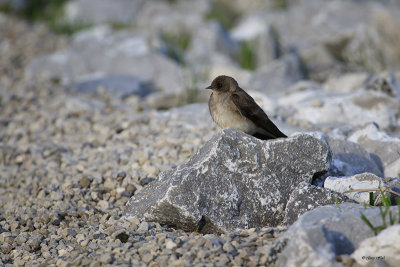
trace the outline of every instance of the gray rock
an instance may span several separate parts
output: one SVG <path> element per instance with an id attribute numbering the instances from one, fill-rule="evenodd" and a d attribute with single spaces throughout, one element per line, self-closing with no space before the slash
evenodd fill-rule
<path id="1" fill-rule="evenodd" d="M 392 69 L 398 69 L 400 65 L 398 54 L 399 54 L 399 48 L 398 44 L 395 40 L 400 37 L 398 30 L 400 24 L 399 13 L 399 8 L 388 5 L 382 5 L 369 4 L 365 5 L 367 8 L 365 18 L 369 18 L 368 23 L 365 23 L 355 30 L 342 52 L 343 57 L 347 64 L 352 65 L 360 66 L 365 69 L 371 71 L 380 71 L 387 68 Z"/>
<path id="2" fill-rule="evenodd" d="M 382 231 L 378 236 L 368 238 L 361 242 L 359 247 L 351 256 L 359 265 L 364 266 L 368 266 L 368 263 L 372 260 L 375 264 L 378 263 L 384 266 L 388 265 L 391 266 L 397 266 L 400 261 L 400 244 L 398 241 L 400 234 L 400 225 L 398 224 L 389 227 Z"/>
<path id="3" fill-rule="evenodd" d="M 216 22 L 210 22 L 200 27 L 193 33 L 190 46 L 186 54 L 185 58 L 187 62 L 191 63 L 195 66 L 200 64 L 213 64 L 217 63 L 221 61 L 224 62 L 228 61 L 235 60 L 239 47 L 237 42 L 231 38 L 229 34 Z"/>
<path id="4" fill-rule="evenodd" d="M 206 129 L 213 134 L 217 131 L 212 131 L 210 126 L 213 125 L 213 122 L 209 112 L 207 104 L 199 104 L 193 104 L 187 105 L 180 107 L 173 108 L 167 111 L 161 112 L 157 112 L 154 117 L 155 122 L 160 124 L 165 121 L 169 123 L 165 126 L 169 128 L 178 127 L 182 127 L 182 126 L 186 129 L 197 129 L 202 128 Z M 175 138 L 174 134 L 169 136 L 170 140 L 171 139 Z M 180 140 L 176 140 L 177 142 Z"/>
<path id="5" fill-rule="evenodd" d="M 371 237 L 375 234 L 361 218 L 362 213 L 371 221 L 372 225 L 377 226 L 382 224 L 382 218 L 378 207 L 367 208 L 362 205 L 351 203 L 341 203 L 339 209 L 336 205 L 320 207 L 306 213 L 302 216 L 279 238 L 270 251 L 270 258 L 278 258 L 275 266 L 323 266 L 321 265 L 334 266 L 337 264 L 335 259 L 337 255 L 351 254 L 359 247 L 361 242 L 367 238 Z M 398 207 L 391 207 L 390 209 L 394 216 L 398 216 Z M 277 252 L 280 247 L 281 253 Z"/>
<path id="6" fill-rule="evenodd" d="M 78 96 L 74 96 L 69 98 L 65 99 L 65 97 L 59 97 L 59 98 L 55 100 L 58 101 L 62 103 L 62 110 L 66 112 L 67 113 L 71 113 L 77 114 L 81 113 L 86 114 L 92 114 L 97 110 L 101 111 L 104 110 L 105 106 L 104 102 L 99 101 L 95 99 L 87 99 L 83 97 Z"/>
<path id="7" fill-rule="evenodd" d="M 291 225 L 303 214 L 308 211 L 324 205 L 335 204 L 336 202 L 341 203 L 350 200 L 340 192 L 338 193 L 325 188 L 315 186 L 308 183 L 302 183 L 296 187 L 290 197 L 287 203 L 285 213 L 285 218 L 283 224 L 287 225 Z"/>
<path id="8" fill-rule="evenodd" d="M 29 238 L 30 237 L 29 233 L 25 232 L 21 232 L 15 239 L 16 243 L 21 245 L 25 243 Z"/>
<path id="9" fill-rule="evenodd" d="M 331 1 L 312 1 L 303 1 L 291 7 L 286 14 L 287 18 L 276 24 L 282 44 L 286 46 L 295 46 L 298 50 L 301 57 L 305 62 L 310 71 L 312 77 L 324 80 L 332 74 L 332 69 L 336 69 L 341 72 L 345 70 L 340 62 L 344 62 L 355 68 L 376 71 L 381 70 L 388 66 L 394 69 L 398 67 L 398 47 L 394 41 L 399 36 L 397 30 L 399 23 L 398 8 L 392 8 L 388 5 L 368 1 L 360 2 L 335 0 Z"/>
<path id="10" fill-rule="evenodd" d="M 193 0 L 191 1 L 175 1 L 172 5 L 165 1 L 148 1 L 143 5 L 137 18 L 135 26 L 142 28 L 155 34 L 159 34 L 160 32 L 170 34 L 189 33 L 195 32 L 202 25 L 204 25 L 204 16 L 209 7 L 209 3 L 201 0 Z"/>
<path id="11" fill-rule="evenodd" d="M 70 85 L 71 90 L 81 93 L 95 94 L 100 89 L 104 90 L 110 94 L 116 97 L 120 98 L 124 98 L 133 95 L 137 95 L 140 97 L 144 97 L 156 90 L 151 83 L 143 81 L 138 78 L 134 76 L 126 75 L 110 75 L 108 76 L 96 77 L 79 80 Z"/>
<path id="12" fill-rule="evenodd" d="M 45 237 L 40 234 L 35 234 L 31 236 L 27 242 L 27 243 L 32 249 L 32 250 L 36 251 L 40 249 L 42 241 Z"/>
<path id="13" fill-rule="evenodd" d="M 376 75 L 371 75 L 365 82 L 365 86 L 367 90 L 372 90 L 382 92 L 390 96 L 395 98 L 400 99 L 400 86 L 393 73 L 389 71 L 385 71 L 387 72 L 383 72 Z"/>
<path id="14" fill-rule="evenodd" d="M 262 227 L 266 225 L 275 226 L 283 223 L 286 204 L 297 185 L 302 182 L 310 182 L 315 174 L 327 171 L 330 158 L 329 151 L 324 143 L 308 135 L 302 134 L 286 139 L 280 139 L 264 142 L 236 130 L 224 130 L 209 141 L 186 163 L 174 169 L 161 173 L 157 180 L 150 184 L 132 198 L 127 204 L 126 216 L 132 216 L 188 231 L 211 232 L 215 233 L 240 228 Z"/>
<path id="15" fill-rule="evenodd" d="M 369 5 L 359 5 L 356 3 L 337 0 L 329 1 L 307 0 L 309 1 L 302 1 L 297 5 L 293 5 L 288 11 L 287 20 L 282 21 L 283 25 L 280 25 L 280 33 L 282 41 L 289 44 L 297 44 L 301 49 L 310 45 L 321 44 L 330 40 L 339 40 L 354 32 L 357 28 L 366 23 L 370 18 Z"/>
<path id="16" fill-rule="evenodd" d="M 147 231 L 149 227 L 149 223 L 145 222 L 141 222 L 137 230 L 140 231 Z"/>
<path id="17" fill-rule="evenodd" d="M 327 175 L 334 176 L 351 176 L 356 174 L 365 173 L 371 173 L 383 178 L 383 169 L 381 163 L 377 157 L 369 153 L 363 147 L 356 143 L 343 140 L 335 139 L 327 136 L 322 140 L 325 140 L 331 151 L 332 155 L 332 159 L 330 169 Z"/>
<path id="18" fill-rule="evenodd" d="M 296 53 L 291 53 L 281 58 L 276 60 L 269 63 L 269 64 L 257 69 L 254 73 L 251 79 L 251 88 L 264 92 L 269 95 L 280 95 L 288 91 L 291 85 L 295 83 L 304 78 L 304 75 L 300 61 L 300 60 Z"/>
<path id="19" fill-rule="evenodd" d="M 24 74 L 24 78 L 31 83 L 41 78 L 59 79 L 63 85 L 68 85 L 75 82 L 81 82 L 92 77 L 113 77 L 112 83 L 109 79 L 107 83 L 120 86 L 127 83 L 126 77 L 134 76 L 143 81 L 152 81 L 157 89 L 159 89 L 166 93 L 175 93 L 182 92 L 186 87 L 186 81 L 192 81 L 176 63 L 160 53 L 155 53 L 151 52 L 151 48 L 146 39 L 146 33 L 118 32 L 114 34 L 110 34 L 110 29 L 106 27 L 96 27 L 96 28 L 77 34 L 72 45 L 69 49 L 62 51 L 58 51 L 52 54 L 39 57 L 31 61 L 27 66 Z"/>
<path id="20" fill-rule="evenodd" d="M 368 4 L 358 4 L 354 2 L 336 0 L 332 1 L 320 1 L 313 0 L 309 1 L 300 1 L 300 3 L 291 7 L 286 14 L 286 18 L 276 25 L 281 42 L 283 46 L 289 47 L 296 46 L 301 57 L 305 62 L 313 78 L 322 79 L 326 79 L 338 65 L 337 60 L 341 55 L 346 43 L 357 30 L 369 22 L 371 10 Z"/>
<path id="21" fill-rule="evenodd" d="M 139 12 L 141 7 L 145 1 L 143 0 L 137 0 L 133 1 L 129 0 L 75 0 L 67 3 L 65 10 L 66 20 L 72 23 L 79 23 L 96 24 L 100 23 L 111 22 L 130 23 L 135 19 Z"/>
<path id="22" fill-rule="evenodd" d="M 261 67 L 267 65 L 280 56 L 281 49 L 278 38 L 276 35 L 275 28 L 271 24 L 278 19 L 282 19 L 282 15 L 278 13 L 262 12 L 254 12 L 256 13 L 251 13 L 243 18 L 235 28 L 230 31 L 231 35 L 235 40 L 248 42 L 255 46 L 256 54 L 256 66 Z"/>
<path id="23" fill-rule="evenodd" d="M 357 130 L 353 132 L 349 135 L 348 140 L 355 142 L 359 144 L 371 153 L 377 156 L 381 162 L 383 166 L 385 176 L 394 177 L 399 176 L 400 172 L 400 160 L 399 156 L 400 150 L 400 138 L 391 137 L 381 130 L 379 128 L 376 124 L 370 123 Z"/>
<path id="24" fill-rule="evenodd" d="M 27 0 L 0 0 L 0 4 L 3 4 L 8 6 L 14 10 L 18 11 L 24 8 L 26 5 Z"/>

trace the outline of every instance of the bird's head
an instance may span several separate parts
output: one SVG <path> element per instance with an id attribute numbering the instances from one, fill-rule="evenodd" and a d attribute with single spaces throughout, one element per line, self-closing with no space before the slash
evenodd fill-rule
<path id="1" fill-rule="evenodd" d="M 236 91 L 239 86 L 235 79 L 231 77 L 223 75 L 216 77 L 212 82 L 210 86 L 205 89 L 210 89 L 214 91 L 215 92 L 221 93 L 226 92 L 232 92 Z"/>

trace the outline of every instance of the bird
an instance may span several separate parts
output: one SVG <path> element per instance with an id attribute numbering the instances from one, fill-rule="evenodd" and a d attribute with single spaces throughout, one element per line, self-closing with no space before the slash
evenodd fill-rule
<path id="1" fill-rule="evenodd" d="M 212 81 L 211 85 L 206 88 L 212 90 L 208 103 L 210 113 L 213 120 L 219 127 L 224 129 L 229 128 L 240 130 L 261 140 L 266 140 L 280 138 L 286 138 L 287 136 L 279 130 L 275 124 L 271 121 L 261 107 L 255 102 L 253 98 L 240 87 L 235 79 L 229 76 L 222 75 L 217 77 Z"/>

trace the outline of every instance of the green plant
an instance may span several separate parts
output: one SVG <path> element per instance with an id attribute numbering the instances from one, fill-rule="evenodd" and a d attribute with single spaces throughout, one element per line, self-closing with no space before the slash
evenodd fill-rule
<path id="1" fill-rule="evenodd" d="M 92 27 L 91 26 L 91 24 L 89 24 L 81 22 L 72 23 L 62 22 L 57 22 L 49 25 L 52 31 L 58 34 L 72 35 L 73 34 L 81 30 Z"/>
<path id="2" fill-rule="evenodd" d="M 325 48 L 330 54 L 333 58 L 339 62 L 340 62 L 344 63 L 346 60 L 344 53 L 344 52 L 346 48 L 350 42 L 350 37 L 344 37 L 340 39 L 335 41 L 336 42 L 327 42 L 324 44 Z"/>
<path id="3" fill-rule="evenodd" d="M 256 58 L 255 47 L 254 43 L 245 41 L 240 42 L 240 48 L 238 57 L 239 59 L 240 66 L 244 69 L 253 70 L 256 68 Z"/>
<path id="4" fill-rule="evenodd" d="M 163 40 L 166 47 L 166 52 L 167 56 L 171 58 L 177 62 L 178 63 L 184 65 L 185 61 L 184 60 L 184 53 L 188 48 L 191 42 L 191 36 L 190 34 L 186 32 L 182 32 L 178 34 L 175 33 L 175 34 L 163 32 L 161 36 L 162 40 Z"/>
<path id="5" fill-rule="evenodd" d="M 112 21 L 108 23 L 112 29 L 117 31 L 120 30 L 128 28 L 130 25 L 127 23 L 120 22 L 116 21 Z"/>
<path id="6" fill-rule="evenodd" d="M 238 20 L 240 16 L 238 12 L 233 8 L 231 3 L 229 1 L 219 0 L 214 0 L 216 1 L 212 1 L 212 5 L 211 8 L 207 14 L 206 12 L 205 19 L 208 20 L 215 20 L 219 22 L 226 29 L 230 29 L 235 25 Z"/>
<path id="7" fill-rule="evenodd" d="M 288 1 L 286 0 L 273 0 L 272 3 L 272 7 L 277 10 L 286 10 L 288 7 Z"/>
<path id="8" fill-rule="evenodd" d="M 337 206 L 340 213 L 342 211 L 340 206 L 339 203 L 339 202 L 336 196 L 334 196 L 335 203 Z"/>
<path id="9" fill-rule="evenodd" d="M 55 21 L 59 15 L 63 13 L 63 5 L 69 0 L 37 0 L 33 1 L 26 1 L 23 8 L 19 11 L 22 16 L 31 21 L 36 21 L 40 20 L 49 21 Z"/>
<path id="10" fill-rule="evenodd" d="M 391 202 L 391 198 L 390 193 L 391 193 L 397 196 L 400 196 L 398 192 L 393 191 L 391 188 L 395 186 L 400 184 L 400 182 L 395 183 L 390 186 L 386 186 L 382 187 L 379 184 L 378 188 L 364 189 L 356 189 L 347 191 L 344 193 L 359 192 L 369 192 L 369 204 L 364 203 L 365 207 L 368 206 L 378 206 L 382 220 L 382 224 L 378 226 L 374 226 L 368 218 L 361 212 L 361 218 L 371 229 L 374 233 L 376 235 L 381 231 L 388 227 L 387 220 L 388 215 L 389 225 L 393 225 L 396 223 L 396 219 L 390 210 Z M 399 210 L 398 215 L 397 223 L 400 224 L 400 197 L 395 199 Z M 378 192 L 376 197 L 374 200 L 374 192 Z M 379 205 L 379 201 L 381 202 Z"/>
<path id="11" fill-rule="evenodd" d="M 193 75 L 191 82 L 191 84 L 187 87 L 186 87 L 184 91 L 179 97 L 178 106 L 182 106 L 194 103 L 196 103 L 198 99 L 199 91 L 197 87 L 197 84 L 198 80 L 197 76 Z"/>
<path id="12" fill-rule="evenodd" d="M 40 21 L 45 23 L 56 33 L 61 34 L 65 34 L 70 35 L 82 29 L 89 27 L 91 25 L 84 23 L 80 22 L 76 23 L 68 23 L 63 20 L 64 16 L 64 5 L 70 0 L 34 0 L 30 1 L 25 1 L 25 3 L 20 9 L 16 10 L 12 8 L 12 6 L 5 4 L 0 5 L 0 10 L 4 12 L 16 15 L 25 19 L 31 22 L 36 22 Z"/>
<path id="13" fill-rule="evenodd" d="M 400 198 L 397 198 L 396 200 L 399 211 L 397 222 L 396 222 L 396 218 L 395 218 L 390 210 L 391 202 L 390 194 L 388 193 L 382 193 L 381 197 L 383 206 L 379 206 L 380 213 L 382 220 L 382 224 L 378 226 L 374 226 L 368 218 L 362 213 L 361 214 L 361 218 L 371 229 L 374 233 L 376 236 L 380 232 L 388 227 L 387 220 L 387 215 L 389 215 L 389 225 L 393 225 L 397 223 L 400 224 Z M 370 193 L 370 202 L 372 201 L 373 203 L 373 192 L 372 195 Z"/>
<path id="14" fill-rule="evenodd" d="M 400 182 L 396 182 L 398 183 L 392 184 L 391 186 L 381 187 L 380 184 L 378 188 L 361 189 L 357 189 L 349 190 L 343 193 L 363 192 L 370 192 L 369 199 L 371 207 L 372 206 L 377 206 L 379 201 L 382 198 L 380 197 L 386 193 L 391 193 L 400 197 L 400 193 L 393 191 L 391 188 L 395 186 L 400 184 Z M 374 204 L 371 204 L 371 193 L 373 193 L 374 192 L 378 192 L 378 194 L 374 201 L 373 199 L 372 202 Z"/>

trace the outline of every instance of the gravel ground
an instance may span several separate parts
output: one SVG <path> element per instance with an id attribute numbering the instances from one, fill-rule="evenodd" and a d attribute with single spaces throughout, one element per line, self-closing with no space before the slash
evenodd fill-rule
<path id="1" fill-rule="evenodd" d="M 217 131 L 213 124 L 188 125 L 180 112 L 168 112 L 144 111 L 139 108 L 140 99 L 131 97 L 122 101 L 103 92 L 96 95 L 71 95 L 55 81 L 43 81 L 33 84 L 20 80 L 24 65 L 32 58 L 44 53 L 65 47 L 70 42 L 67 38 L 53 35 L 43 26 L 32 26 L 17 20 L 0 15 L 0 90 L 0 266 L 23 265 L 63 266 L 80 265 L 106 265 L 165 266 L 266 265 L 269 247 L 283 229 L 254 229 L 217 236 L 183 232 L 164 228 L 158 224 L 122 218 L 125 205 L 129 198 L 157 177 L 158 173 L 183 162 Z"/>

